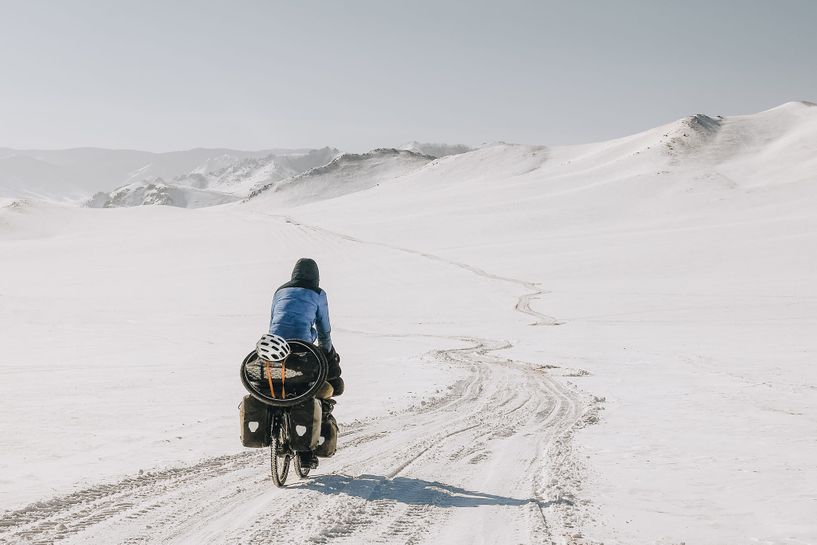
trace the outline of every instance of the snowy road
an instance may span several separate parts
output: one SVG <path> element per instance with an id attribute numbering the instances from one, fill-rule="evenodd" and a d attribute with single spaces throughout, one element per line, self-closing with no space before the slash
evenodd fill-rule
<path id="1" fill-rule="evenodd" d="M 293 477 L 287 489 L 275 489 L 267 475 L 268 450 L 213 458 L 191 466 L 136 475 L 120 482 L 97 486 L 5 514 L 0 523 L 0 543 L 242 543 L 272 543 L 284 538 L 295 542 L 381 542 L 385 543 L 466 542 L 570 542 L 581 506 L 573 504 L 573 492 L 579 485 L 579 470 L 569 448 L 572 430 L 593 418 L 592 404 L 581 394 L 550 376 L 553 371 L 500 357 L 493 352 L 507 347 L 476 339 L 462 339 L 466 347 L 436 352 L 428 356 L 467 367 L 468 378 L 455 384 L 445 395 L 403 412 L 372 420 L 343 431 L 337 457 L 324 461 L 314 476 L 301 481 Z"/>

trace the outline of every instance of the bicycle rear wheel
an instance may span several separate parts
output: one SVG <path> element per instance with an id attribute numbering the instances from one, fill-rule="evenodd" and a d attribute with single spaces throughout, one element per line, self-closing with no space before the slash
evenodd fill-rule
<path id="1" fill-rule="evenodd" d="M 300 457 L 297 453 L 294 457 L 294 466 L 297 474 L 302 478 L 306 478 L 309 474 L 310 468 L 306 467 L 306 468 L 302 467 L 300 461 Z"/>
<path id="2" fill-rule="evenodd" d="M 273 418 L 272 428 L 271 432 L 272 440 L 270 446 L 271 470 L 272 480 L 277 487 L 283 487 L 287 479 L 291 458 L 291 453 L 289 445 L 289 430 L 288 419 L 283 415 Z"/>

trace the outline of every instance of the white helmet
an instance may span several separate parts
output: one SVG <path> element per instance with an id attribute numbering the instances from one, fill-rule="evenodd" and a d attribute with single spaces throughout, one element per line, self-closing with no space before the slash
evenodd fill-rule
<path id="1" fill-rule="evenodd" d="M 285 339 L 279 336 L 272 334 L 264 334 L 256 345 L 256 351 L 261 359 L 273 362 L 283 361 L 291 354 L 291 348 Z"/>

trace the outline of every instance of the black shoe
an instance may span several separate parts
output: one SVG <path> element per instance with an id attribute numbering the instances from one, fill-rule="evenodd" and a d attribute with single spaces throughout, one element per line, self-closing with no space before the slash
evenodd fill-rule
<path id="1" fill-rule="evenodd" d="M 310 452 L 299 452 L 298 454 L 301 468 L 306 469 L 316 469 L 318 466 L 318 458 L 313 452 L 309 451 Z"/>

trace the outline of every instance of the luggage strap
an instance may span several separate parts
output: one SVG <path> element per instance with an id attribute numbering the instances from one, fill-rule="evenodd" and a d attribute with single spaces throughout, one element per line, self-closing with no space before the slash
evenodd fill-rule
<path id="1" fill-rule="evenodd" d="M 282 399 L 286 397 L 285 390 L 285 380 L 286 372 L 285 363 L 286 359 L 284 359 L 281 363 L 281 376 L 282 386 L 281 391 Z"/>
<path id="2" fill-rule="evenodd" d="M 275 392 L 272 380 L 271 366 L 269 362 L 265 360 L 264 363 L 265 370 L 267 377 L 272 398 L 276 398 Z"/>
<path id="3" fill-rule="evenodd" d="M 267 377 L 272 398 L 276 398 L 275 392 L 272 380 L 272 370 L 270 362 L 264 360 L 264 366 Z M 284 399 L 286 395 L 285 390 L 285 377 L 286 375 L 285 360 L 281 362 L 281 379 L 282 383 L 281 394 L 281 398 Z"/>

